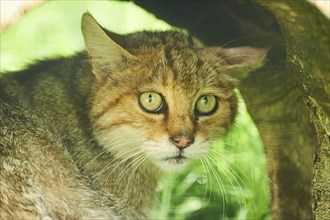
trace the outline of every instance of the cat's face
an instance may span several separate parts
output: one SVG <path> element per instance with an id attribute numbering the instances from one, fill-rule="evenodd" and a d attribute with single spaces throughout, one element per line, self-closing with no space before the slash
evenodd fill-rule
<path id="1" fill-rule="evenodd" d="M 95 135 L 102 145 L 108 147 L 118 156 L 125 158 L 135 155 L 142 160 L 144 155 L 163 170 L 181 170 L 191 161 L 198 158 L 209 150 L 209 141 L 212 136 L 224 134 L 233 122 L 236 111 L 236 100 L 232 90 L 233 84 L 222 81 L 217 77 L 218 73 L 214 70 L 207 68 L 207 63 L 198 64 L 193 60 L 198 58 L 193 49 L 173 49 L 172 52 L 186 56 L 182 61 L 172 57 L 172 66 L 162 50 L 150 48 L 147 54 L 140 55 L 136 53 L 137 61 L 133 64 L 128 64 L 126 70 L 121 70 L 119 74 L 112 77 L 104 79 L 105 81 L 97 86 L 93 103 L 92 117 L 94 121 Z M 178 61 L 183 67 L 176 67 Z M 221 88 L 227 86 L 232 88 Z"/>
<path id="2" fill-rule="evenodd" d="M 132 166 L 139 166 L 147 163 L 157 167 L 164 171 L 178 171 L 184 169 L 191 161 L 199 158 L 209 151 L 211 137 L 224 135 L 233 123 L 236 113 L 236 98 L 233 91 L 236 81 L 227 74 L 232 71 L 233 67 L 228 61 L 234 61 L 225 57 L 218 57 L 220 52 L 224 56 L 225 51 L 212 48 L 205 49 L 195 40 L 183 34 L 175 32 L 153 33 L 140 33 L 126 36 L 124 49 L 112 41 L 88 14 L 83 20 L 83 31 L 87 48 L 91 58 L 95 76 L 94 91 L 92 98 L 91 120 L 93 125 L 93 132 L 98 142 L 117 157 L 124 159 L 132 159 Z"/>

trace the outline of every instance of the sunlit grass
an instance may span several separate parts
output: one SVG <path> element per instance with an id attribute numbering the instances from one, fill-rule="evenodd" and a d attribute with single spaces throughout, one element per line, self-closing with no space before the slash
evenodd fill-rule
<path id="1" fill-rule="evenodd" d="M 18 23 L 1 33 L 1 47 L 0 45 L 1 59 L 0 72 L 11 71 L 20 69 L 35 60 L 57 56 L 67 56 L 84 49 L 84 45 L 80 27 L 81 17 L 84 12 L 90 12 L 100 24 L 109 30 L 121 34 L 129 33 L 140 30 L 164 30 L 172 28 L 166 23 L 157 19 L 152 15 L 140 8 L 135 6 L 132 2 L 106 1 L 50 1 L 43 4 L 23 17 Z"/>
<path id="2" fill-rule="evenodd" d="M 269 192 L 267 176 L 265 166 L 265 159 L 260 138 L 257 130 L 248 114 L 242 101 L 239 106 L 239 115 L 233 128 L 229 135 L 223 139 L 214 140 L 212 156 L 205 157 L 202 161 L 196 161 L 185 173 L 167 175 L 158 186 L 158 201 L 151 212 L 152 219 L 194 219 L 198 220 L 207 219 L 268 219 Z M 112 1 L 51 1 L 44 4 L 24 17 L 16 24 L 1 34 L 1 63 L 0 67 L 1 72 L 20 69 L 36 60 L 57 56 L 67 56 L 84 48 L 80 27 L 80 20 L 83 13 L 88 11 L 104 26 L 108 29 L 122 34 L 141 30 L 163 30 L 172 28 L 167 24 L 157 19 L 132 3 Z"/>

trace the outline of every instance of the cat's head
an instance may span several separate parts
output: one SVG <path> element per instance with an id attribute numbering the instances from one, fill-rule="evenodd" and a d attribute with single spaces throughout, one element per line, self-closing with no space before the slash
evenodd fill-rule
<path id="1" fill-rule="evenodd" d="M 84 14 L 82 21 L 82 28 L 86 46 L 91 61 L 95 79 L 91 101 L 91 109 L 90 116 L 93 126 L 94 135 L 98 142 L 117 157 L 124 159 L 133 159 L 134 167 L 146 163 L 158 167 L 164 171 L 178 171 L 183 169 L 193 160 L 197 159 L 209 151 L 211 138 L 225 134 L 233 123 L 237 109 L 237 105 L 234 90 L 237 80 L 232 75 L 241 75 L 260 67 L 266 50 L 246 47 L 229 49 L 219 48 L 206 48 L 197 40 L 185 34 L 173 31 L 163 32 L 142 32 L 123 36 L 115 35 L 103 30 L 89 14 Z"/>

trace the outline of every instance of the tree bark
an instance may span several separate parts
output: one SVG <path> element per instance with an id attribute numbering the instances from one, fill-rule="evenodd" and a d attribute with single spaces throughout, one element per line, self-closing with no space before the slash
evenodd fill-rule
<path id="1" fill-rule="evenodd" d="M 172 25 L 184 28 L 200 39 L 207 45 L 225 45 L 229 47 L 244 45 L 270 48 L 266 66 L 250 75 L 242 81 L 239 87 L 248 109 L 261 134 L 267 157 L 268 173 L 271 183 L 272 205 L 271 209 L 273 219 L 330 219 L 330 146 L 329 142 L 330 130 L 329 116 L 330 112 L 330 96 L 329 37 L 329 20 L 316 7 L 305 1 L 266 1 L 262 0 L 252 1 L 173 1 L 160 2 L 136 0 L 136 3 Z"/>

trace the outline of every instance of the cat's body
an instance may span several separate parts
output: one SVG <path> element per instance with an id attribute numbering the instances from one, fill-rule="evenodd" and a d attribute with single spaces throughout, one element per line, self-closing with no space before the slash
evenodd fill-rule
<path id="1" fill-rule="evenodd" d="M 8 81 L 2 78 L 1 91 L 1 166 L 1 187 L 2 203 L 0 208 L 3 219 L 28 219 L 33 216 L 43 217 L 48 215 L 55 219 L 61 216 L 77 216 L 81 215 L 87 218 L 93 215 L 84 213 L 80 205 L 95 210 L 95 218 L 105 217 L 108 210 L 98 211 L 106 201 L 98 201 L 103 197 L 107 200 L 107 196 L 99 196 L 98 187 L 94 184 L 90 185 L 88 178 L 91 174 L 86 173 L 85 165 L 98 155 L 98 145 L 91 140 L 90 125 L 86 119 L 87 109 L 87 95 L 90 91 L 90 84 L 93 80 L 93 75 L 87 73 L 91 66 L 81 54 L 78 59 L 65 59 L 46 62 L 31 69 L 30 73 L 19 73 L 15 76 L 10 74 Z M 59 73 L 57 69 L 50 70 L 55 63 L 62 68 L 67 68 L 78 74 L 68 79 L 67 75 Z M 58 199 L 59 204 L 51 198 L 48 203 L 37 195 L 47 195 Z M 80 85 L 67 85 L 64 81 L 76 82 L 81 81 Z M 23 209 L 19 206 L 26 207 L 26 211 L 17 211 Z M 79 86 L 84 84 L 85 80 L 85 88 Z M 103 157 L 101 155 L 97 161 Z"/>
<path id="2" fill-rule="evenodd" d="M 240 58 L 237 50 L 204 49 L 198 41 L 181 33 L 171 31 L 159 33 L 143 32 L 119 38 L 116 34 L 112 37 L 121 47 L 112 41 L 87 13 L 83 19 L 83 31 L 90 62 L 87 53 L 83 52 L 72 57 L 42 62 L 33 66 L 26 70 L 1 76 L 0 137 L 0 186 L 1 194 L 0 219 L 41 219 L 45 218 L 58 219 L 139 219 L 146 218 L 147 208 L 152 205 L 157 181 L 164 172 L 182 170 L 191 160 L 196 159 L 209 150 L 209 138 L 226 133 L 232 124 L 236 113 L 236 99 L 233 91 L 236 81 L 227 74 L 250 71 L 260 66 L 264 51 L 245 47 L 239 51 L 247 53 Z"/>

